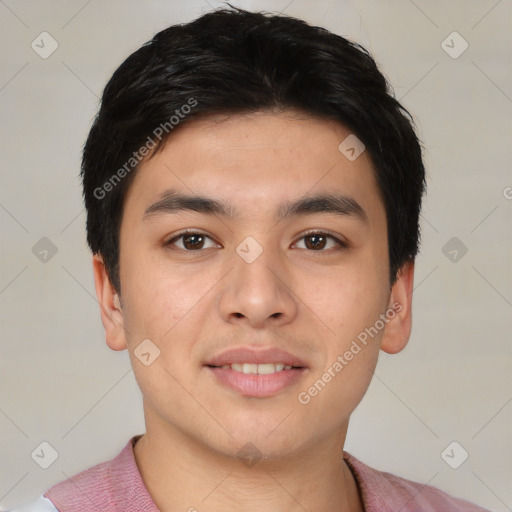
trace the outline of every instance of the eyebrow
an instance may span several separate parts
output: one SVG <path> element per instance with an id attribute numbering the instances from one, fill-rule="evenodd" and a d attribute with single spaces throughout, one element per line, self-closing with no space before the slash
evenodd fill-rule
<path id="1" fill-rule="evenodd" d="M 352 198 L 341 194 L 326 193 L 302 198 L 292 202 L 281 204 L 277 210 L 275 219 L 279 221 L 292 216 L 322 213 L 331 213 L 341 216 L 349 216 L 368 224 L 368 215 L 359 203 Z M 208 197 L 182 194 L 173 189 L 164 192 L 158 201 L 150 205 L 143 214 L 143 221 L 158 214 L 171 214 L 183 211 L 192 211 L 209 215 L 219 215 L 231 219 L 239 215 L 236 209 L 224 201 Z"/>

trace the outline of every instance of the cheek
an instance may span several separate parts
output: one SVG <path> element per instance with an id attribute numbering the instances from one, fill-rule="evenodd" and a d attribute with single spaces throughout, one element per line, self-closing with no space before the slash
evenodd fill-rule
<path id="1" fill-rule="evenodd" d="M 366 264 L 361 256 L 358 262 L 330 272 L 320 280 L 315 279 L 315 285 L 311 286 L 309 279 L 305 281 L 300 294 L 305 297 L 304 301 L 316 315 L 319 323 L 325 327 L 322 334 L 326 340 L 333 340 L 328 344 L 340 350 L 364 329 L 374 324 L 387 305 L 388 295 L 387 276 L 374 262 Z"/>
<path id="2" fill-rule="evenodd" d="M 123 293 L 127 305 L 125 319 L 126 325 L 131 334 L 136 333 L 145 337 L 152 337 L 157 341 L 165 342 L 173 333 L 182 321 L 194 308 L 211 285 L 207 282 L 208 278 L 189 270 L 184 272 L 182 267 L 174 266 L 160 254 L 151 255 L 149 251 L 144 256 L 125 263 L 123 270 Z"/>
<path id="3" fill-rule="evenodd" d="M 378 358 L 382 328 L 375 331 L 374 327 L 385 310 L 388 298 L 387 275 L 374 255 L 359 254 L 356 260 L 325 277 L 314 288 L 310 286 L 307 303 L 316 315 L 316 324 L 320 326 L 320 330 L 315 330 L 319 339 L 316 344 L 320 363 L 306 383 L 304 401 L 310 400 L 307 406 L 314 414 L 317 410 L 319 415 L 328 414 L 334 423 L 353 410 L 365 393 L 370 383 Z M 301 293 L 306 293 L 306 286 Z"/>
<path id="4" fill-rule="evenodd" d="M 164 396 L 179 396 L 184 391 L 176 382 L 182 383 L 189 389 L 195 386 L 195 366 L 197 362 L 197 342 L 205 338 L 204 327 L 207 323 L 207 316 L 211 314 L 211 297 L 208 293 L 218 280 L 212 272 L 207 273 L 181 269 L 157 261 L 153 263 L 140 261 L 141 265 L 126 266 L 127 285 L 124 290 L 126 305 L 124 317 L 127 334 L 127 342 L 133 367 L 142 390 L 150 396 L 155 392 Z M 137 361 L 135 352 L 143 339 L 150 339 L 160 351 L 150 371 Z"/>
<path id="5" fill-rule="evenodd" d="M 325 330 L 317 344 L 319 364 L 301 389 L 302 394 L 298 401 L 305 406 L 312 417 L 323 418 L 323 424 L 318 426 L 323 429 L 328 425 L 333 427 L 349 416 L 364 396 L 370 383 L 378 360 L 380 344 L 383 331 L 371 330 L 382 312 L 382 301 L 365 294 L 338 292 L 338 296 L 333 290 L 331 294 L 332 302 L 326 302 L 325 306 L 331 309 L 336 306 L 336 312 L 331 311 L 330 331 Z"/>
<path id="6" fill-rule="evenodd" d="M 143 272 L 140 266 L 136 272 L 127 273 L 131 278 L 124 291 L 126 306 L 124 317 L 127 334 L 127 342 L 134 374 L 144 396 L 152 402 L 153 406 L 163 412 L 169 397 L 173 397 L 175 413 L 185 413 L 190 405 L 188 395 L 179 383 L 186 384 L 186 389 L 191 389 L 190 378 L 190 363 L 195 341 L 199 335 L 198 330 L 203 323 L 197 321 L 197 314 L 201 312 L 201 298 L 204 294 L 204 287 L 184 276 L 166 276 L 152 268 L 152 272 Z M 153 351 L 158 356 L 146 367 L 136 355 L 141 353 L 141 341 L 148 339 L 155 345 L 149 345 L 150 358 L 153 359 Z"/>

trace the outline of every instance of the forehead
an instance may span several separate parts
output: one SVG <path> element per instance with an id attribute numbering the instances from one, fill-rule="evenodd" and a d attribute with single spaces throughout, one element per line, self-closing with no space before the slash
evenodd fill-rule
<path id="1" fill-rule="evenodd" d="M 160 198 L 169 189 L 178 190 L 189 195 L 207 196 L 227 200 L 238 216 L 254 214 L 254 208 L 263 211 L 289 200 L 303 196 L 336 193 L 353 198 L 367 210 L 382 213 L 383 207 L 376 181 L 372 161 L 365 150 L 355 159 L 347 157 L 345 141 L 349 141 L 353 147 L 354 134 L 339 122 L 311 116 L 299 111 L 288 110 L 280 113 L 260 112 L 230 115 L 212 115 L 184 123 L 172 132 L 160 150 L 149 159 L 141 163 L 125 199 L 125 208 L 129 203 L 139 208 L 146 208 Z"/>

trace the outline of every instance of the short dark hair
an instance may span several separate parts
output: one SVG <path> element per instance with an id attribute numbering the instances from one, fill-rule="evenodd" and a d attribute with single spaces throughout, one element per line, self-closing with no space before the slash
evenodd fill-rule
<path id="1" fill-rule="evenodd" d="M 102 255 L 110 279 L 117 292 L 121 292 L 119 269 L 119 236 L 125 195 L 146 149 L 159 150 L 175 126 L 211 114 L 237 114 L 261 111 L 299 110 L 310 115 L 340 122 L 354 133 L 364 144 L 371 157 L 387 218 L 391 286 L 395 282 L 398 271 L 404 263 L 414 260 L 419 248 L 419 217 L 423 192 L 426 187 L 421 145 L 415 133 L 412 116 L 394 97 L 387 82 L 368 51 L 361 46 L 329 31 L 289 16 L 243 10 L 229 5 L 229 7 L 210 12 L 189 23 L 171 26 L 161 31 L 126 59 L 115 72 L 104 89 L 100 107 L 84 147 L 81 173 L 87 217 L 87 241 L 93 253 Z"/>

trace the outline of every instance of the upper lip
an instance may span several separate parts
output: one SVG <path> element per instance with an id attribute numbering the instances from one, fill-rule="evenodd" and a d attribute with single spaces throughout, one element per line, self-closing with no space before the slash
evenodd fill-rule
<path id="1" fill-rule="evenodd" d="M 278 348 L 255 349 L 251 348 L 242 347 L 229 349 L 214 357 L 207 361 L 206 365 L 211 366 L 221 366 L 236 363 L 241 363 L 260 364 L 269 363 L 276 364 L 280 363 L 291 366 L 298 367 L 307 367 L 306 363 L 296 356 Z"/>

